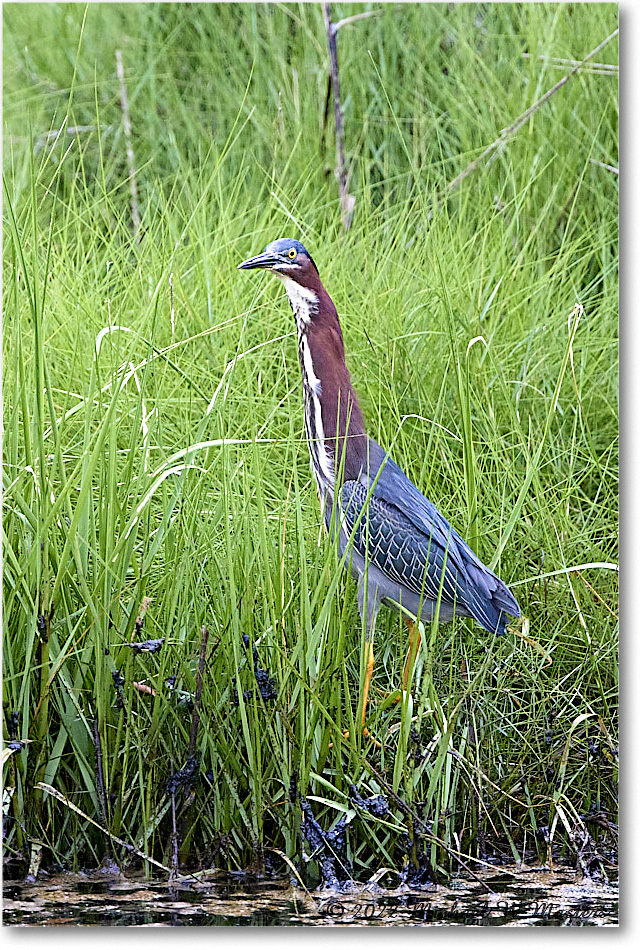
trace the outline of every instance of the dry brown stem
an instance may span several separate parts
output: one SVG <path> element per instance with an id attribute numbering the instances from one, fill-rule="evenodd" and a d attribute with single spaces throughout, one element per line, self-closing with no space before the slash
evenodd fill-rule
<path id="1" fill-rule="evenodd" d="M 349 18 L 334 25 L 331 20 L 330 4 L 325 1 L 322 5 L 329 51 L 331 79 L 334 101 L 335 131 L 337 163 L 334 176 L 338 179 L 342 221 L 346 230 L 350 228 L 355 201 L 354 196 L 348 193 L 348 173 L 345 158 L 343 111 L 341 107 L 339 71 L 337 52 L 336 35 L 339 27 L 354 18 Z"/>
<path id="2" fill-rule="evenodd" d="M 131 136 L 131 124 L 121 51 L 117 48 L 116 53 L 117 72 L 120 88 L 121 107 L 123 115 L 123 123 L 126 146 L 128 170 L 128 176 L 130 185 L 132 218 L 135 240 L 140 241 L 140 216 L 138 200 L 138 192 L 136 176 L 135 160 Z"/>

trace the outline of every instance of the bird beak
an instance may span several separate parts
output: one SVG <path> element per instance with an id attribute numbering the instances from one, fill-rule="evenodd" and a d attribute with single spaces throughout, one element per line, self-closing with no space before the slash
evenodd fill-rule
<path id="1" fill-rule="evenodd" d="M 248 259 L 238 265 L 237 269 L 270 269 L 281 262 L 279 258 L 274 254 L 265 251 L 254 257 Z"/>

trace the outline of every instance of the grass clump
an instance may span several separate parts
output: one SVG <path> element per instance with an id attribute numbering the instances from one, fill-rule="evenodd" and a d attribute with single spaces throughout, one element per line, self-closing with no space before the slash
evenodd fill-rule
<path id="1" fill-rule="evenodd" d="M 448 183 L 561 76 L 554 59 L 581 60 L 617 27 L 615 5 L 389 5 L 340 32 L 339 52 L 355 215 L 347 234 L 340 226 L 332 131 L 324 121 L 328 70 L 321 12 L 316 5 L 104 5 L 5 5 L 4 16 L 4 699 L 6 736 L 16 744 L 3 767 L 11 794 L 8 854 L 76 867 L 100 862 L 107 846 L 123 861 L 129 852 L 88 820 L 166 867 L 171 862 L 171 780 L 177 806 L 181 861 L 201 866 L 297 865 L 316 821 L 326 837 L 334 828 L 346 873 L 364 880 L 385 867 L 451 871 L 459 853 L 478 859 L 578 854 L 578 827 L 609 849 L 616 807 L 617 652 L 617 201 L 617 86 L 609 70 L 582 70 L 493 156 L 441 202 Z M 340 312 L 352 376 L 371 432 L 512 588 L 529 620 L 528 639 L 511 633 L 500 640 L 463 621 L 426 631 L 410 693 L 401 706 L 372 702 L 369 723 L 381 746 L 363 741 L 356 720 L 363 651 L 355 588 L 323 537 L 305 443 L 293 323 L 277 282 L 238 275 L 235 264 L 288 233 L 305 241 Z M 374 699 L 398 687 L 406 644 L 400 617 L 382 610 L 378 624 Z M 122 49 L 142 226 L 134 236 L 115 49 Z M 616 39 L 601 50 L 601 63 L 616 64 Z M 197 703 L 202 627 L 209 632 Z M 164 641 L 156 651 L 131 649 L 145 640 Z M 363 9 L 340 5 L 334 18 Z"/>

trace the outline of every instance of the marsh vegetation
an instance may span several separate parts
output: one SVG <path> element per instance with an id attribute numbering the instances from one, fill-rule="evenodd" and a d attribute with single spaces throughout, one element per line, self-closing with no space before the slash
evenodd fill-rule
<path id="1" fill-rule="evenodd" d="M 367 880 L 384 868 L 405 869 L 421 882 L 474 862 L 557 857 L 606 874 L 615 854 L 617 766 L 618 197 L 616 36 L 453 187 L 448 186 L 533 104 L 618 27 L 616 5 L 383 5 L 337 34 L 353 222 L 343 228 L 338 200 L 325 33 L 320 5 L 11 5 L 4 6 L 4 127 L 4 636 L 5 786 L 9 795 L 5 855 L 26 866 L 95 867 L 106 857 L 150 871 L 151 865 L 275 869 L 318 882 L 327 855 L 337 878 Z M 339 310 L 353 379 L 370 431 L 513 591 L 529 621 L 528 632 L 493 639 L 466 620 L 426 630 L 410 691 L 399 705 L 385 700 L 398 686 L 406 648 L 405 626 L 394 612 L 380 614 L 369 726 L 379 745 L 362 738 L 356 700 L 363 677 L 363 636 L 354 587 L 323 535 L 305 442 L 294 326 L 282 289 L 267 278 L 248 282 L 235 265 L 278 236 L 305 241 Z M 372 8 L 337 4 L 335 18 Z M 131 129 L 123 129 L 123 85 Z"/>

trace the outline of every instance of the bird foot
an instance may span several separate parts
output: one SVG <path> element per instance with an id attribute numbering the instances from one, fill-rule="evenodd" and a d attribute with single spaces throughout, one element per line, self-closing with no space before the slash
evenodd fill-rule
<path id="1" fill-rule="evenodd" d="M 362 734 L 364 738 L 369 739 L 377 748 L 381 748 L 381 743 L 376 740 L 370 733 L 367 727 L 363 726 Z"/>
<path id="2" fill-rule="evenodd" d="M 363 726 L 362 734 L 364 738 L 368 738 L 377 748 L 381 748 L 381 743 L 374 738 L 370 733 L 367 727 Z M 350 739 L 350 732 L 347 728 L 342 731 L 342 736 L 346 739 Z M 329 748 L 333 748 L 333 743 L 329 743 Z"/>

